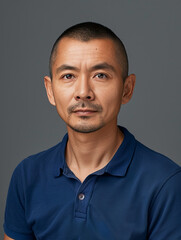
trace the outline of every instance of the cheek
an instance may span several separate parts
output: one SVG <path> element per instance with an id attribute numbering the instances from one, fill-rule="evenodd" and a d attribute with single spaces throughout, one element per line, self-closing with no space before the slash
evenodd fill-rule
<path id="1" fill-rule="evenodd" d="M 57 104 L 64 103 L 62 104 L 66 106 L 69 101 L 70 103 L 70 99 L 71 100 L 73 96 L 73 92 L 71 88 L 67 88 L 59 86 L 58 87 L 54 87 L 54 97 Z"/>
<path id="2" fill-rule="evenodd" d="M 70 104 L 72 100 L 72 95 L 69 90 L 69 89 L 60 88 L 56 88 L 56 90 L 54 92 L 54 97 L 56 105 L 57 111 L 61 117 L 66 114 L 67 114 L 67 109 Z"/>
<path id="3" fill-rule="evenodd" d="M 112 106 L 114 109 L 117 105 L 118 108 L 120 106 L 122 98 L 122 89 L 118 88 L 114 88 L 116 87 L 112 88 L 111 87 L 108 89 L 109 90 L 101 94 L 101 98 L 104 99 L 103 104 L 106 106 Z"/>

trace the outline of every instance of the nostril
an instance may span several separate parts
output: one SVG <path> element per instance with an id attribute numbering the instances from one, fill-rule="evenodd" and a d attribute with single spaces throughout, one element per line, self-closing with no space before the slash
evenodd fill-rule
<path id="1" fill-rule="evenodd" d="M 82 99 L 87 100 L 85 99 L 90 100 L 93 98 L 90 96 L 76 96 L 75 98 L 78 100 Z"/>

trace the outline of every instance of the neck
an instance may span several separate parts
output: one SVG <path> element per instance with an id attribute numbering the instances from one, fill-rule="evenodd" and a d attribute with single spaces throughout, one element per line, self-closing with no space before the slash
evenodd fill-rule
<path id="1" fill-rule="evenodd" d="M 122 142 L 124 137 L 122 132 L 119 129 L 116 124 L 110 124 L 94 132 L 88 133 L 80 133 L 76 132 L 67 126 L 69 138 L 67 145 L 66 154 L 66 158 L 67 164 L 71 170 L 78 178 L 82 181 L 90 174 L 102 168 L 107 165 L 107 164 L 112 158 L 115 153 Z"/>

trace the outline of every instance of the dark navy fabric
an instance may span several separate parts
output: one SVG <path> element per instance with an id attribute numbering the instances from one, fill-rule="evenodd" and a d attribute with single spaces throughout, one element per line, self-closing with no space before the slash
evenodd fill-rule
<path id="1" fill-rule="evenodd" d="M 68 135 L 65 135 L 62 142 L 55 146 L 38 154 L 29 157 L 21 162 L 14 171 L 11 181 L 8 194 L 5 216 L 4 229 L 6 234 L 13 239 L 22 240 L 30 240 L 34 239 L 43 240 L 132 240 L 177 240 L 181 239 L 181 168 L 175 163 L 166 157 L 149 149 L 136 140 L 133 135 L 124 128 L 120 127 L 124 134 L 124 139 L 120 147 L 110 162 L 102 169 L 89 175 L 82 184 L 79 180 L 68 167 L 65 160 L 65 151 Z"/>

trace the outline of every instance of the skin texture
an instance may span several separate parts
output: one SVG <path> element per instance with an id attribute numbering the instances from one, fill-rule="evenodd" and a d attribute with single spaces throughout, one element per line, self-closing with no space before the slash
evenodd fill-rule
<path id="1" fill-rule="evenodd" d="M 63 38 L 59 43 L 57 50 L 57 55 L 52 67 L 52 80 L 47 75 L 44 79 L 48 97 L 51 104 L 56 106 L 58 114 L 66 123 L 69 136 L 66 153 L 66 160 L 69 167 L 80 180 L 82 181 L 91 173 L 103 167 L 109 162 L 121 143 L 124 137 L 117 127 L 117 118 L 121 105 L 126 103 L 131 99 L 135 83 L 135 74 L 129 75 L 123 84 L 121 65 L 117 55 L 115 43 L 109 39 L 96 39 L 85 42 L 69 38 Z"/>
<path id="2" fill-rule="evenodd" d="M 104 126 L 108 122 L 112 120 L 116 120 L 121 104 L 127 101 L 125 97 L 122 100 L 123 90 L 123 82 L 121 76 L 121 69 L 115 54 L 114 44 L 110 39 L 102 40 L 94 40 L 87 42 L 82 42 L 68 38 L 64 38 L 59 44 L 57 52 L 57 56 L 52 68 L 53 76 L 53 82 L 45 76 L 45 85 L 48 91 L 48 94 L 51 104 L 55 105 L 59 114 L 69 127 L 71 127 L 75 130 L 82 132 L 94 131 Z M 92 68 L 103 63 L 108 64 L 114 68 L 114 72 L 112 69 L 97 69 L 92 71 Z M 85 114 L 80 116 L 79 112 L 75 113 L 73 110 L 75 111 L 83 108 L 94 111 L 96 113 Z M 76 69 L 66 69 L 66 65 Z"/>
<path id="3" fill-rule="evenodd" d="M 13 239 L 9 237 L 5 234 L 4 235 L 4 240 L 13 240 Z"/>

